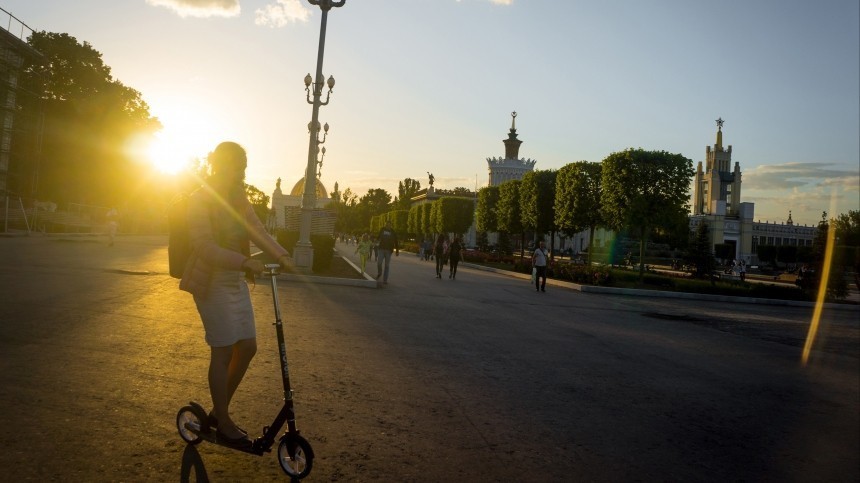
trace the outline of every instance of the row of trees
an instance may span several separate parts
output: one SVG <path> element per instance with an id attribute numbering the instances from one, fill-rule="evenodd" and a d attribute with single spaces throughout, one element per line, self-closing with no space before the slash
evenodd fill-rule
<path id="1" fill-rule="evenodd" d="M 411 199 L 421 191 L 421 182 L 411 178 L 407 178 L 398 183 L 398 194 L 393 198 L 386 190 L 379 188 L 369 189 L 365 195 L 359 197 L 348 187 L 342 193 L 335 185 L 335 190 L 330 194 L 332 201 L 330 208 L 337 212 L 336 231 L 358 235 L 365 232 L 376 233 L 390 219 L 395 230 L 402 237 L 410 236 L 426 237 L 436 233 L 449 233 L 464 234 L 472 224 L 474 219 L 474 199 L 465 197 L 469 192 L 468 188 L 459 187 L 446 192 L 446 196 L 432 202 L 413 206 Z"/>
<path id="2" fill-rule="evenodd" d="M 683 226 L 683 235 L 687 236 L 688 193 L 690 180 L 693 174 L 692 161 L 679 154 L 631 149 L 608 155 L 601 163 L 582 161 L 568 164 L 557 171 L 550 170 L 529 172 L 519 181 L 509 181 L 497 187 L 486 187 L 479 191 L 476 217 L 478 230 L 482 231 L 524 235 L 527 230 L 539 236 L 560 232 L 567 237 L 587 229 L 592 243 L 595 228 L 604 227 L 618 231 L 629 230 L 637 235 L 640 241 L 640 260 L 643 260 L 646 243 L 652 233 L 675 233 Z M 640 262 L 640 274 L 645 265 Z"/>
<path id="3" fill-rule="evenodd" d="M 63 210 L 73 204 L 120 208 L 123 231 L 161 231 L 164 208 L 176 194 L 194 189 L 207 174 L 205 161 L 176 176 L 158 173 L 142 152 L 162 125 L 150 112 L 140 93 L 112 76 L 110 67 L 104 63 L 101 53 L 86 41 L 81 42 L 66 33 L 33 32 L 26 42 L 40 54 L 25 58 L 17 90 L 28 95 L 17 95 L 16 125 L 11 145 L 13 163 L 8 190 L 28 200 L 54 201 Z M 266 221 L 270 197 L 252 185 L 246 185 L 246 192 L 260 218 Z"/>
<path id="4" fill-rule="evenodd" d="M 19 90 L 35 94 L 30 96 L 19 96 L 15 122 L 19 121 L 12 144 L 14 158 L 19 164 L 15 172 L 28 173 L 32 184 L 21 178 L 15 188 L 24 196 L 54 201 L 63 206 L 68 203 L 113 206 L 128 198 L 145 196 L 146 192 L 137 183 L 151 178 L 151 168 L 131 153 L 134 142 L 141 139 L 144 145 L 161 126 L 158 120 L 151 116 L 148 106 L 139 92 L 114 78 L 99 52 L 86 42 L 81 43 L 66 33 L 33 32 L 27 40 L 28 44 L 43 55 L 26 57 L 19 80 Z M 32 135 L 40 131 L 42 138 L 33 143 Z"/>

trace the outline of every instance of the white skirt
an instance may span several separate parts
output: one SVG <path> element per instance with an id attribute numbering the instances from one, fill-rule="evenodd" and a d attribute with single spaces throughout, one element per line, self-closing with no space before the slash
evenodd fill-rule
<path id="1" fill-rule="evenodd" d="M 215 271 L 213 275 L 212 283 L 207 298 L 203 299 L 195 296 L 194 300 L 202 320 L 205 331 L 205 341 L 212 347 L 223 347 L 230 346 L 241 340 L 256 338 L 256 331 L 254 315 L 247 283 L 242 272 L 230 271 Z"/>

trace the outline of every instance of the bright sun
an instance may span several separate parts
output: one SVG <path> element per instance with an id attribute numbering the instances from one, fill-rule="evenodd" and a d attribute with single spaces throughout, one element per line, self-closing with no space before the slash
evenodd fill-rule
<path id="1" fill-rule="evenodd" d="M 157 114 L 164 127 L 162 131 L 157 132 L 147 148 L 147 157 L 152 165 L 162 173 L 175 174 L 189 167 L 195 159 L 204 157 L 214 146 L 214 133 L 218 131 L 213 124 L 212 119 L 206 117 L 205 111 L 200 112 L 192 106 L 188 106 L 182 103 L 169 103 Z"/>
<path id="2" fill-rule="evenodd" d="M 186 146 L 176 140 L 164 135 L 163 133 L 158 133 L 150 143 L 147 154 L 150 161 L 157 170 L 164 173 L 173 174 L 177 173 L 187 167 L 194 155 L 190 153 Z"/>

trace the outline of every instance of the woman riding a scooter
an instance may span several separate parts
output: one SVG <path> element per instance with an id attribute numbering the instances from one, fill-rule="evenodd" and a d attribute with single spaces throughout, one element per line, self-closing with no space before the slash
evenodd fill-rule
<path id="1" fill-rule="evenodd" d="M 223 142 L 207 157 L 211 172 L 201 188 L 189 195 L 188 222 L 192 252 L 183 273 L 179 288 L 192 294 L 205 330 L 205 339 L 210 348 L 210 360 L 208 379 L 213 408 L 208 417 L 210 426 L 217 428 L 216 435 L 220 441 L 236 446 L 251 445 L 251 439 L 231 418 L 229 408 L 232 398 L 257 350 L 255 323 L 247 281 L 264 270 L 263 262 L 250 258 L 250 241 L 285 267 L 289 259 L 288 253 L 267 233 L 248 200 L 244 188 L 247 159 L 245 151 L 240 145 L 232 142 Z"/>

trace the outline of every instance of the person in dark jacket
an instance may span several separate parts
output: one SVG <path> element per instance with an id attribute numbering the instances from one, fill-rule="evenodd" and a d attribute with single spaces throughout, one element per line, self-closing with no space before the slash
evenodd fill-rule
<path id="1" fill-rule="evenodd" d="M 399 246 L 396 232 L 393 230 L 391 221 L 389 219 L 380 231 L 377 240 L 377 281 L 381 276 L 384 284 L 388 284 L 389 270 L 392 252 L 393 250 L 399 257 Z M 383 262 L 384 264 L 384 272 L 383 269 Z"/>
<path id="2" fill-rule="evenodd" d="M 442 270 L 444 266 L 447 246 L 447 241 L 445 235 L 439 234 L 436 241 L 434 245 L 433 252 L 435 258 L 436 266 L 436 278 L 442 278 L 441 276 Z"/>
<path id="3" fill-rule="evenodd" d="M 457 270 L 458 263 L 460 262 L 462 255 L 462 243 L 459 237 L 455 237 L 454 241 L 450 245 L 448 249 L 448 257 L 450 265 L 449 278 L 454 279 L 456 278 Z"/>

